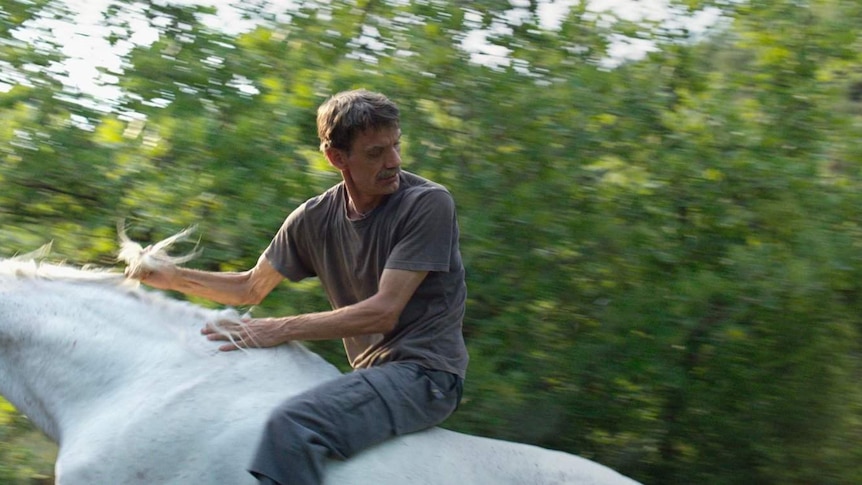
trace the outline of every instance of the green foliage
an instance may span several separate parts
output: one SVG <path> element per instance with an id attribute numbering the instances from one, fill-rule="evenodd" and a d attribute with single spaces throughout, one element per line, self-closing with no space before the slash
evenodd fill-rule
<path id="1" fill-rule="evenodd" d="M 468 8 L 443 2 L 306 2 L 290 11 L 290 24 L 271 21 L 235 37 L 202 26 L 194 9 L 154 5 L 145 8 L 162 34 L 157 42 L 134 49 L 120 83 L 125 95 L 106 114 L 66 92 L 43 69 L 24 84 L 13 74 L 28 62 L 44 65 L 57 54 L 19 43 L 0 43 L 0 59 L 13 67 L 0 80 L 17 86 L 0 94 L 0 244 L 6 253 L 30 250 L 53 238 L 56 251 L 71 262 L 113 264 L 116 222 L 126 220 L 132 238 L 150 242 L 197 223 L 205 253 L 192 264 L 209 270 L 249 268 L 290 209 L 339 180 L 316 149 L 315 107 L 334 91 L 362 86 L 387 92 L 403 109 L 405 167 L 447 185 L 458 202 L 470 298 L 465 328 L 472 356 L 464 403 L 447 427 L 561 449 L 596 460 L 647 483 L 801 483 L 848 484 L 862 482 L 862 392 L 859 388 L 862 299 L 862 226 L 857 222 L 862 193 L 862 105 L 853 90 L 860 82 L 862 8 L 854 2 L 679 2 L 680 12 L 717 5 L 724 12 L 724 27 L 695 43 L 683 28 L 608 23 L 581 5 L 574 7 L 558 31 L 543 30 L 533 10 L 490 37 L 509 51 L 510 64 L 479 66 L 458 46 L 473 28 L 506 25 L 511 2 L 472 2 Z M 279 289 L 255 312 L 270 315 L 321 310 L 327 303 L 315 281 Z M 643 60 L 611 69 L 601 67 L 612 33 L 655 38 L 658 49 Z M 16 448 L 22 427 L 0 427 L 0 480 L 30 461 Z M 11 5 L 0 19 L 7 33 L 42 7 Z M 312 346 L 345 369 L 338 341 Z M 115 2 L 116 19 L 130 4 Z"/>
<path id="2" fill-rule="evenodd" d="M 0 397 L 0 483 L 12 485 L 40 483 L 49 479 L 53 463 L 54 450 L 53 446 L 38 437 L 26 418 L 16 413 L 11 404 Z"/>

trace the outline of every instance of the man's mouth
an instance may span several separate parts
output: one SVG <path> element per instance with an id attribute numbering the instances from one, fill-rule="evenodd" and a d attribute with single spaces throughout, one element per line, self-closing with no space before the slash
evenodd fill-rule
<path id="1" fill-rule="evenodd" d="M 378 180 L 382 181 L 390 179 L 397 175 L 400 171 L 396 169 L 397 170 L 392 170 L 383 172 L 378 175 Z"/>

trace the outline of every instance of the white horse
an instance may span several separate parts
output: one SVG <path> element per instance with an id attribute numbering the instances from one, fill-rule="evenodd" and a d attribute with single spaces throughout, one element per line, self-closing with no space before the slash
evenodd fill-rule
<path id="1" fill-rule="evenodd" d="M 284 399 L 338 375 L 337 369 L 299 344 L 228 353 L 216 351 L 218 343 L 208 341 L 198 333 L 205 323 L 238 316 L 234 310 L 211 310 L 136 287 L 118 273 L 38 263 L 26 257 L 0 260 L 0 392 L 60 446 L 56 466 L 56 483 L 63 485 L 169 484 L 182 485 L 239 485 L 256 483 L 246 469 L 269 411 Z M 573 455 L 526 445 L 478 437 L 437 428 L 383 442 L 346 461 L 330 461 L 324 483 L 331 485 L 561 484 L 630 485 L 637 483 L 604 466 Z"/>

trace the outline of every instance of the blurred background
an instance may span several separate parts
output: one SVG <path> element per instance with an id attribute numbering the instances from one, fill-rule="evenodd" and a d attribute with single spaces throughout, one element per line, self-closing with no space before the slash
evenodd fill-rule
<path id="1" fill-rule="evenodd" d="M 465 329 L 472 357 L 463 405 L 445 427 L 463 432 L 535 444 L 590 458 L 648 484 L 862 484 L 862 220 L 862 3 L 855 0 L 471 1 L 406 0 L 195 2 L 0 0 L 0 257 L 27 252 L 53 239 L 55 259 L 117 267 L 117 222 L 124 219 L 130 237 L 147 244 L 197 224 L 203 255 L 189 265 L 214 271 L 250 268 L 291 209 L 340 180 L 316 148 L 315 107 L 336 91 L 361 87 L 384 92 L 402 107 L 405 168 L 446 185 L 456 197 L 470 294 Z M 0 399 L 0 484 L 50 483 L 55 449 L 10 405 Z M 255 311 L 258 317 L 327 309 L 317 282 L 283 286 Z M 339 341 L 310 346 L 346 370 Z"/>

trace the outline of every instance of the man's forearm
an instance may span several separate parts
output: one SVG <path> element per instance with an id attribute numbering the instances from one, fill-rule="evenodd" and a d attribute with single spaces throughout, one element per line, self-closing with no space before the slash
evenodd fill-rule
<path id="1" fill-rule="evenodd" d="M 374 300 L 370 299 L 336 310 L 276 318 L 279 322 L 286 341 L 297 340 L 318 340 L 342 338 L 363 335 L 384 333 L 390 331 L 397 321 L 398 315 L 392 315 L 386 308 L 374 304 Z"/>
<path id="2" fill-rule="evenodd" d="M 381 276 L 380 287 L 375 295 L 354 304 L 330 311 L 275 318 L 250 319 L 243 322 L 224 322 L 220 324 L 208 324 L 202 331 L 210 340 L 227 340 L 231 342 L 220 347 L 223 351 L 244 347 L 270 347 L 296 340 L 321 340 L 387 333 L 395 327 L 404 308 L 416 289 L 426 276 L 428 272 L 386 269 Z"/>
<path id="3" fill-rule="evenodd" d="M 331 311 L 299 315 L 277 319 L 280 331 L 284 336 L 284 341 L 342 338 L 362 335 L 386 333 L 394 328 L 405 306 L 427 274 L 425 271 L 415 271 L 386 269 L 381 276 L 380 288 L 376 294 L 360 302 Z"/>
<path id="4" fill-rule="evenodd" d="M 251 290 L 249 283 L 249 272 L 223 272 L 217 273 L 177 267 L 176 272 L 171 276 L 169 289 L 186 294 L 204 298 L 227 305 L 246 305 L 259 303 L 263 296 L 257 294 Z"/>
<path id="5" fill-rule="evenodd" d="M 233 328 L 234 343 L 224 345 L 221 350 L 232 350 L 236 348 L 236 340 L 243 340 L 243 346 L 262 347 L 272 347 L 292 341 L 336 339 L 363 335 L 384 333 L 392 329 L 397 319 L 397 315 L 393 315 L 376 301 L 372 298 L 353 305 L 330 311 L 282 317 L 252 319 Z M 203 331 L 211 340 L 228 340 L 224 333 L 209 327 Z"/>

